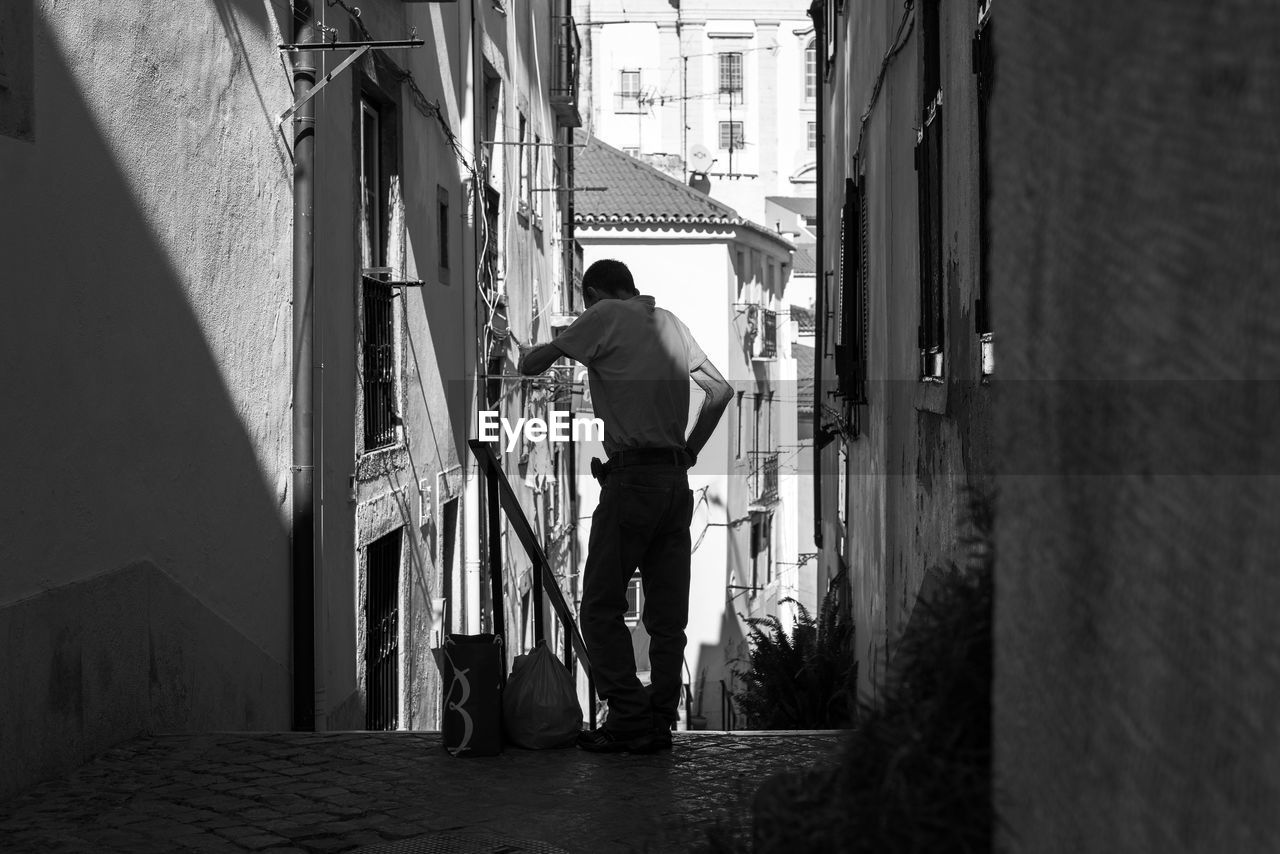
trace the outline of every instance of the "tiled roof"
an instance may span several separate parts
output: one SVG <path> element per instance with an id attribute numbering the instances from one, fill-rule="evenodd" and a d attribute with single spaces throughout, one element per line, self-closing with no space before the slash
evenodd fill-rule
<path id="1" fill-rule="evenodd" d="M 789 309 L 790 318 L 798 323 L 798 335 L 814 335 L 814 318 L 812 310 L 803 306 L 791 305 Z"/>
<path id="2" fill-rule="evenodd" d="M 575 218 L 579 223 L 591 225 L 626 224 L 703 224 L 744 227 L 770 237 L 790 249 L 791 243 L 775 232 L 742 217 L 732 208 L 719 202 L 581 130 L 576 130 L 575 143 L 586 146 L 575 153 L 575 185 L 581 188 L 604 188 L 600 191 L 582 192 L 575 196 Z"/>
<path id="3" fill-rule="evenodd" d="M 803 414 L 812 414 L 814 397 L 815 348 L 795 343 L 792 347 L 792 353 L 797 363 L 797 403 L 799 412 Z"/>
<path id="4" fill-rule="evenodd" d="M 816 244 L 812 243 L 796 244 L 792 263 L 793 273 L 800 275 L 816 275 Z"/>
<path id="5" fill-rule="evenodd" d="M 575 133 L 575 142 L 587 145 L 575 153 L 575 183 L 580 187 L 606 188 L 602 191 L 579 193 L 575 199 L 575 212 L 578 217 L 590 220 L 655 220 L 729 223 L 739 219 L 736 211 L 668 176 L 660 171 L 578 129 Z"/>

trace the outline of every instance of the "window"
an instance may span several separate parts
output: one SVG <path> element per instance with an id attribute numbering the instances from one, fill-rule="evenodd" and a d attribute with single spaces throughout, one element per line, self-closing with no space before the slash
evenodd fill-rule
<path id="1" fill-rule="evenodd" d="M 367 545 L 365 550 L 366 578 L 365 628 L 366 702 L 366 730 L 396 730 L 399 722 L 399 607 L 400 565 L 402 530 L 397 529 Z"/>
<path id="2" fill-rule="evenodd" d="M 724 104 L 743 104 L 743 53 L 722 53 L 718 55 L 719 65 L 719 103 Z"/>
<path id="3" fill-rule="evenodd" d="M 450 239 L 449 196 L 447 190 L 441 186 L 437 186 L 438 238 L 439 266 L 442 272 L 441 278 L 447 280 L 448 276 L 447 272 L 450 265 Z"/>
<path id="4" fill-rule="evenodd" d="M 917 136 L 915 163 L 917 171 L 920 274 L 920 317 L 918 331 L 920 358 L 920 375 L 925 378 L 941 378 L 944 370 L 945 328 L 945 300 L 942 243 L 942 103 L 938 14 L 939 0 L 924 0 L 920 10 L 922 16 L 921 65 L 921 128 Z"/>
<path id="5" fill-rule="evenodd" d="M 816 122 L 807 122 L 807 150 L 812 151 L 816 150 L 817 142 L 817 127 Z"/>
<path id="6" fill-rule="evenodd" d="M 765 410 L 766 432 L 766 449 L 771 453 L 775 451 L 775 443 L 773 433 L 773 424 L 775 408 L 774 403 L 775 392 L 771 390 L 767 393 Z"/>
<path id="7" fill-rule="evenodd" d="M 394 291 L 391 284 L 365 275 L 363 279 L 363 400 L 364 450 L 369 451 L 393 445 L 397 441 L 398 409 L 396 405 L 396 364 Z"/>
<path id="8" fill-rule="evenodd" d="M 520 182 L 518 199 L 521 211 L 527 213 L 529 196 L 531 187 L 529 170 L 530 162 L 527 151 L 528 133 L 527 119 L 521 112 L 518 119 L 518 149 L 520 161 Z"/>
<path id="9" fill-rule="evenodd" d="M 763 449 L 760 442 L 761 406 L 762 401 L 760 393 L 755 393 L 753 396 L 753 421 L 752 454 L 751 467 L 758 472 L 760 463 L 758 457 Z"/>
<path id="10" fill-rule="evenodd" d="M 839 393 L 851 404 L 866 404 L 868 310 L 866 197 L 862 183 L 846 178 L 845 200 L 841 215 L 840 232 L 839 278 L 836 296 L 836 311 L 835 358 Z M 854 417 L 855 432 L 857 422 Z"/>
<path id="11" fill-rule="evenodd" d="M 362 361 L 362 394 L 364 450 L 369 451 L 395 444 L 398 438 L 397 352 L 397 316 L 393 287 L 386 282 L 383 274 L 371 271 L 361 277 L 362 319 L 361 357 Z M 394 154 L 389 131 L 394 124 L 392 111 L 366 98 L 361 100 L 359 148 L 359 236 L 362 269 L 387 266 L 385 224 L 389 207 L 389 188 Z"/>
<path id="12" fill-rule="evenodd" d="M 540 220 L 542 213 L 542 205 L 543 187 L 538 185 L 545 183 L 541 179 L 541 155 L 542 149 L 541 138 L 534 133 L 532 145 L 528 146 L 529 174 L 528 180 L 529 184 L 528 201 L 531 212 L 534 218 Z"/>
<path id="13" fill-rule="evenodd" d="M 804 50 L 804 100 L 811 102 L 816 99 L 818 74 L 817 69 L 817 52 L 816 39 L 811 39 Z"/>
<path id="14" fill-rule="evenodd" d="M 724 150 L 742 150 L 745 146 L 743 134 L 743 123 L 739 121 L 721 121 L 719 125 L 719 149 Z"/>
<path id="15" fill-rule="evenodd" d="M 740 391 L 736 393 L 736 442 L 735 459 L 742 459 L 742 423 L 743 419 L 742 408 L 742 404 L 744 392 Z"/>
<path id="16" fill-rule="evenodd" d="M 836 0 L 826 0 L 823 4 L 823 18 L 822 33 L 824 42 L 825 56 L 824 73 L 829 74 L 834 64 L 836 49 L 836 34 L 838 19 L 838 12 Z"/>
<path id="17" fill-rule="evenodd" d="M 381 168 L 382 122 L 379 108 L 368 99 L 361 100 L 359 229 L 360 235 L 361 267 L 366 268 L 381 266 L 383 258 L 382 223 L 385 200 Z"/>
<path id="18" fill-rule="evenodd" d="M 990 251 L 990 220 L 989 216 L 990 180 L 990 151 L 988 143 L 990 99 L 995 83 L 995 61 L 993 35 L 993 24 L 989 15 L 991 1 L 979 2 L 979 13 L 982 25 L 975 37 L 974 50 L 978 103 L 979 243 L 979 257 L 978 296 L 974 305 L 975 331 L 980 340 L 982 376 L 990 376 L 994 371 L 993 333 L 989 315 Z"/>
<path id="19" fill-rule="evenodd" d="M 640 151 L 639 147 L 633 146 L 623 146 L 621 150 L 626 154 L 632 157 L 640 157 Z"/>
<path id="20" fill-rule="evenodd" d="M 616 106 L 615 111 L 619 113 L 640 113 L 641 74 L 639 70 L 626 69 L 619 72 L 619 85 L 616 94 Z"/>
<path id="21" fill-rule="evenodd" d="M 773 572 L 771 533 L 773 519 L 771 513 L 752 513 L 751 532 L 752 588 L 760 588 L 762 584 L 772 580 Z"/>

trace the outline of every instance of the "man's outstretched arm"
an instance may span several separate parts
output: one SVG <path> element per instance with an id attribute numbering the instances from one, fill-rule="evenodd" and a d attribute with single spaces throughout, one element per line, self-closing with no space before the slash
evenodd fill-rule
<path id="1" fill-rule="evenodd" d="M 548 343 L 540 345 L 520 348 L 521 355 L 518 370 L 520 374 L 527 376 L 539 375 L 547 370 L 565 354 L 553 343 Z"/>
<path id="2" fill-rule="evenodd" d="M 686 448 L 696 457 L 711 437 L 733 395 L 732 388 L 710 361 L 704 361 L 690 373 L 694 381 L 706 394 L 693 428 L 686 441 Z"/>

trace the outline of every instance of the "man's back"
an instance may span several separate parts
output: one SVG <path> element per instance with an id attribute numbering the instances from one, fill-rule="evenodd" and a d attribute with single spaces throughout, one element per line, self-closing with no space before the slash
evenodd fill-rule
<path id="1" fill-rule="evenodd" d="M 637 448 L 684 448 L 689 415 L 690 373 L 707 359 L 683 323 L 669 311 L 656 307 L 652 296 L 636 296 L 629 299 L 608 299 L 596 303 L 554 341 L 559 350 L 587 366 L 594 410 L 605 426 L 605 448 L 608 453 Z"/>

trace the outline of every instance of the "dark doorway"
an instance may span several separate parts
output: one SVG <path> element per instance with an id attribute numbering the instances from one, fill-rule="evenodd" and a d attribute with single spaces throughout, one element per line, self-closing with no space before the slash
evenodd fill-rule
<path id="1" fill-rule="evenodd" d="M 366 549 L 367 592 L 366 597 L 366 671 L 367 683 L 366 728 L 370 730 L 394 730 L 398 728 L 399 696 L 399 590 L 402 531 L 397 529 L 369 544 Z"/>

